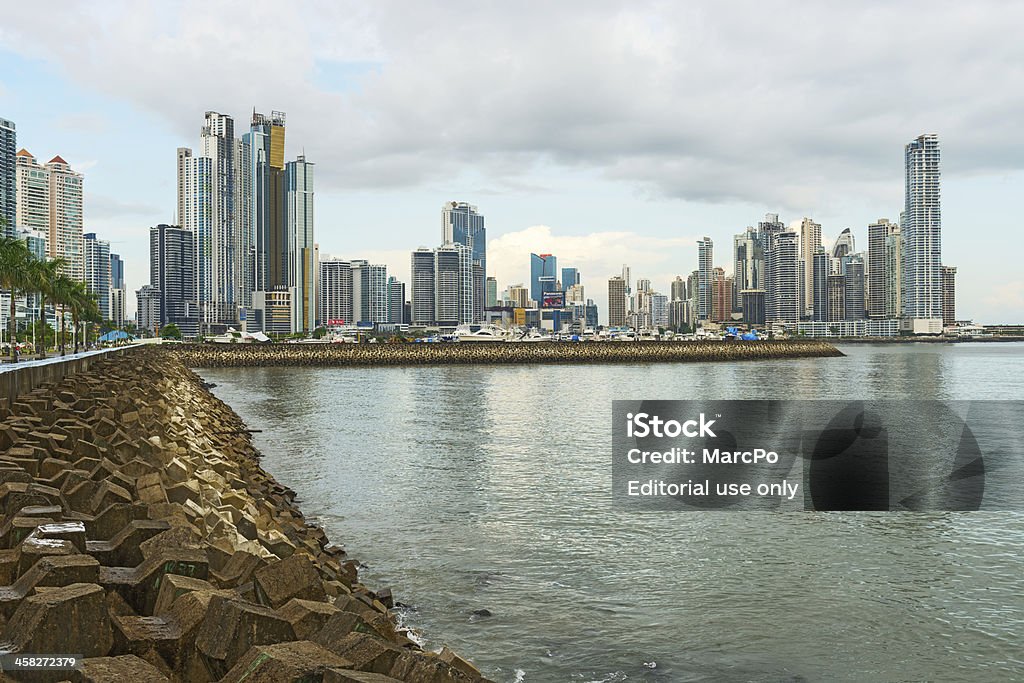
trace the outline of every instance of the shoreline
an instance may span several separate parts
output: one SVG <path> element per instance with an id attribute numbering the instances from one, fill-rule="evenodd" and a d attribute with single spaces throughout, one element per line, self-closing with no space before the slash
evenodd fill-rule
<path id="1" fill-rule="evenodd" d="M 397 623 L 390 589 L 371 590 L 358 581 L 358 564 L 317 525 L 307 522 L 294 502 L 296 494 L 263 470 L 246 424 L 173 354 L 150 347 L 95 361 L 91 366 L 0 403 L 0 587 L 0 654 L 82 654 L 74 680 L 236 681 L 310 679 L 339 682 L 415 680 L 442 683 L 485 683 L 474 665 L 444 647 L 439 653 L 424 652 Z M 5 672 L 6 680 L 65 680 L 66 671 Z"/>
<path id="2" fill-rule="evenodd" d="M 376 344 L 277 344 L 268 345 L 200 344 L 174 345 L 165 348 L 192 368 L 287 366 L 354 367 L 471 364 L 541 364 L 670 362 L 717 362 L 820 357 L 841 357 L 845 355 L 830 343 L 818 340 L 779 341 L 651 342 L 524 343 Z"/>

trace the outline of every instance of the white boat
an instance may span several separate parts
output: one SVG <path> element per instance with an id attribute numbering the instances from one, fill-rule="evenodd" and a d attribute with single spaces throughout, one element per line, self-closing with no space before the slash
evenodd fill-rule
<path id="1" fill-rule="evenodd" d="M 506 342 L 509 338 L 505 330 L 493 325 L 467 324 L 457 326 L 453 335 L 455 342 L 470 342 L 474 343 L 479 342 Z"/>

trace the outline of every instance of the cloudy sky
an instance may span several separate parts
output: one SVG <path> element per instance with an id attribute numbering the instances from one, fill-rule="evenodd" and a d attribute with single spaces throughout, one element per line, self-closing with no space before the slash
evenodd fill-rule
<path id="1" fill-rule="evenodd" d="M 317 164 L 316 230 L 322 253 L 382 262 L 407 281 L 410 250 L 440 240 L 440 206 L 447 200 L 471 201 L 487 216 L 490 270 L 502 286 L 527 280 L 530 251 L 556 253 L 561 265 L 578 266 L 588 293 L 604 309 L 607 279 L 626 263 L 664 292 L 673 277 L 696 269 L 696 239 L 713 238 L 716 264 L 729 268 L 732 235 L 773 211 L 789 222 L 809 215 L 822 224 L 826 243 L 848 226 L 865 248 L 867 224 L 880 217 L 897 218 L 903 203 L 903 144 L 925 131 L 939 134 L 943 153 L 943 262 L 959 267 L 958 315 L 984 322 L 1024 322 L 1024 276 L 1019 198 L 1024 194 L 1024 75 L 1024 3 L 1006 3 L 666 2 L 269 2 L 250 0 L 244 3 L 190 2 L 15 3 L 5 8 L 0 31 L 0 116 L 16 121 L 19 144 L 44 161 L 59 153 L 86 176 L 86 229 L 108 239 L 126 259 L 129 289 L 148 281 L 148 226 L 173 219 L 175 147 L 196 146 L 204 110 L 234 114 L 239 132 L 253 110 L 287 112 L 287 156 L 303 153 Z"/>

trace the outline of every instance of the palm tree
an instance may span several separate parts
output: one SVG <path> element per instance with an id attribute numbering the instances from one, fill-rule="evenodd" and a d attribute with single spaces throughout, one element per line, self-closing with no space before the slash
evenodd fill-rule
<path id="1" fill-rule="evenodd" d="M 48 298 L 55 303 L 55 287 L 59 276 L 59 272 L 66 263 L 61 257 L 50 260 L 33 259 L 30 263 L 30 270 L 31 289 L 40 294 L 39 309 L 44 325 L 46 321 L 45 308 Z M 38 351 L 38 358 L 42 359 L 46 357 L 45 335 Z"/>
<path id="2" fill-rule="evenodd" d="M 66 354 L 66 329 L 65 318 L 68 308 L 73 305 L 77 283 L 73 280 L 64 275 L 59 275 L 53 283 L 51 295 L 55 305 L 59 305 L 60 309 L 59 324 L 59 344 L 62 357 Z"/>
<path id="3" fill-rule="evenodd" d="M 29 264 L 32 258 L 24 241 L 17 239 L 3 236 L 0 240 L 0 287 L 10 293 L 10 307 L 8 323 L 8 334 L 11 356 L 11 362 L 17 362 L 16 331 L 16 297 L 19 292 L 25 291 L 29 278 Z"/>

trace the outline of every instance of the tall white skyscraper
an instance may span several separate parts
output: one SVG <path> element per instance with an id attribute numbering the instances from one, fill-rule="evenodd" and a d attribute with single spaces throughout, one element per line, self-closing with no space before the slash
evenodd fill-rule
<path id="1" fill-rule="evenodd" d="M 296 160 L 286 164 L 287 194 L 287 234 L 290 239 L 288 251 L 290 264 L 288 276 L 288 285 L 295 288 L 293 324 L 293 331 L 311 331 L 315 329 L 316 308 L 314 242 L 314 164 L 306 161 L 305 156 L 299 156 Z"/>
<path id="2" fill-rule="evenodd" d="M 23 149 L 17 153 L 16 210 L 18 227 L 43 231 L 46 235 L 47 257 L 64 259 L 66 263 L 63 273 L 75 280 L 84 281 L 85 269 L 83 246 L 83 175 L 72 170 L 63 158 L 56 156 L 43 166 L 30 153 Z"/>
<path id="3" fill-rule="evenodd" d="M 803 314 L 808 316 L 812 313 L 814 305 L 813 282 L 813 258 L 818 248 L 822 245 L 821 232 L 821 225 L 804 216 L 801 222 L 800 231 L 800 257 L 803 264 L 804 284 Z"/>
<path id="4" fill-rule="evenodd" d="M 699 320 L 710 320 L 712 309 L 712 280 L 713 258 L 713 243 L 710 238 L 706 237 L 698 241 L 698 273 L 697 316 Z"/>
<path id="5" fill-rule="evenodd" d="M 239 309 L 251 303 L 252 271 L 251 244 L 251 183 L 247 176 L 249 153 L 246 145 L 234 137 L 234 122 L 230 116 L 208 110 L 200 135 L 200 143 L 196 156 L 187 148 L 178 148 L 178 215 L 181 226 L 194 232 L 196 246 L 197 296 L 203 334 L 213 325 L 238 325 Z"/>
<path id="6" fill-rule="evenodd" d="M 942 277 L 940 183 L 940 153 L 938 137 L 934 134 L 924 134 L 905 146 L 905 211 L 900 231 L 902 243 L 903 316 L 910 319 L 942 319 Z"/>

